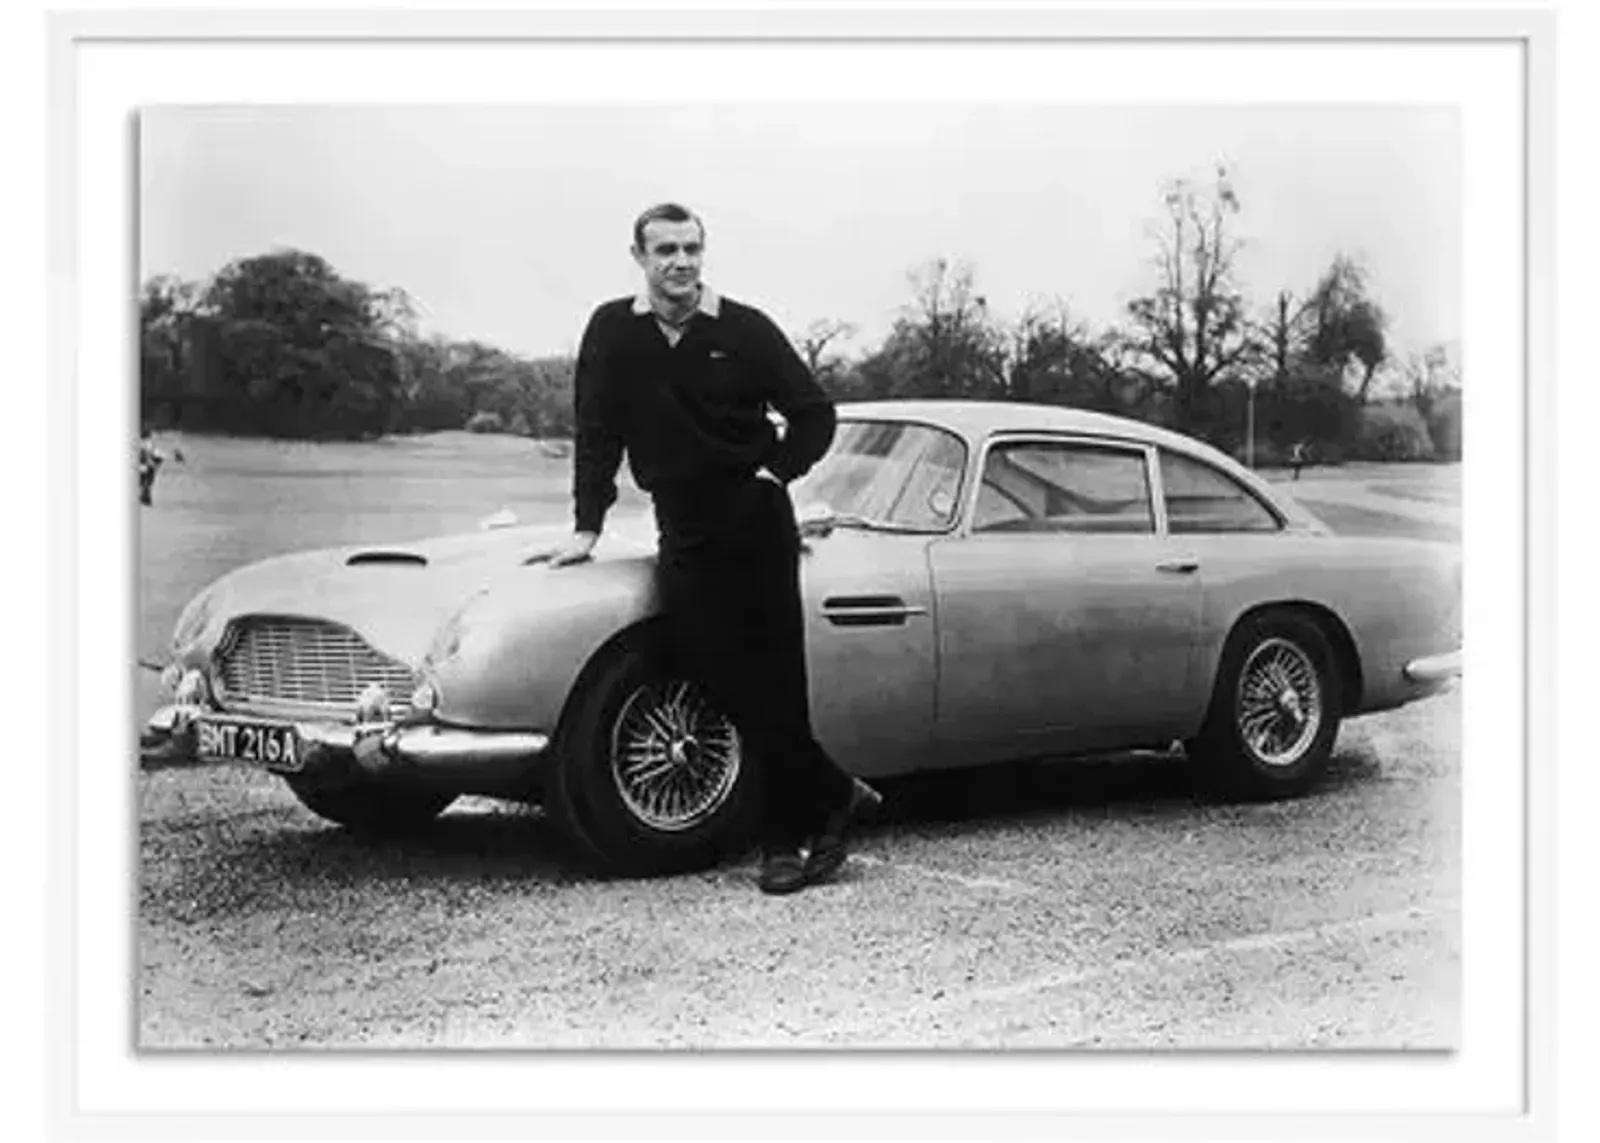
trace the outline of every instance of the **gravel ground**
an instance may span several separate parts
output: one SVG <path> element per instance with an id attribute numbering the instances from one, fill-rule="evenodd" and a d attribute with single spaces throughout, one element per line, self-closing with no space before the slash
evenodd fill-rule
<path id="1" fill-rule="evenodd" d="M 363 844 L 313 818 L 271 775 L 224 767 L 158 771 L 140 776 L 139 1043 L 142 1048 L 571 1047 L 1448 1048 L 1457 1043 L 1459 1000 L 1459 698 L 1451 695 L 1346 726 L 1325 788 L 1305 800 L 1261 806 L 1216 805 L 1192 795 L 1182 761 L 1142 759 L 1020 767 L 892 783 L 886 816 L 866 833 L 840 881 L 783 899 L 757 893 L 752 861 L 688 877 L 596 881 L 575 865 L 537 813 L 465 799 L 424 836 L 404 844 Z"/>

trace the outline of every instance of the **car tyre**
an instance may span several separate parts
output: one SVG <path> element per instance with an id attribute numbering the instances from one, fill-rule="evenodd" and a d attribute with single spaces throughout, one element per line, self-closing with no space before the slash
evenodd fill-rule
<path id="1" fill-rule="evenodd" d="M 336 784 L 316 784 L 294 775 L 284 775 L 286 783 L 302 805 L 315 814 L 358 834 L 380 837 L 402 836 L 422 828 L 441 814 L 456 798 L 456 794 L 368 779 L 356 779 Z"/>
<path id="2" fill-rule="evenodd" d="M 627 876 L 663 875 L 707 868 L 750 847 L 759 798 L 758 775 L 732 725 L 673 664 L 657 641 L 639 638 L 611 652 L 575 697 L 560 739 L 547 808 L 592 863 L 607 872 Z"/>
<path id="3" fill-rule="evenodd" d="M 1320 626 L 1309 616 L 1289 611 L 1274 611 L 1247 617 L 1233 630 L 1224 649 L 1206 718 L 1197 737 L 1185 746 L 1202 770 L 1209 786 L 1223 797 L 1239 800 L 1266 800 L 1298 796 L 1310 790 L 1325 774 L 1342 713 L 1341 678 L 1332 646 Z"/>

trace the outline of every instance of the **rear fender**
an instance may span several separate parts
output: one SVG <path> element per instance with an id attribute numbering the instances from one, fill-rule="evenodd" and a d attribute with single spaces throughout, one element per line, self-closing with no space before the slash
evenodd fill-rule
<path id="1" fill-rule="evenodd" d="M 1202 644 L 1198 650 L 1203 679 L 1215 679 L 1229 635 L 1245 617 L 1268 607 L 1297 608 L 1319 618 L 1335 644 L 1354 660 L 1347 670 L 1346 713 L 1352 715 L 1391 708 L 1432 692 L 1405 679 L 1402 668 L 1412 659 L 1459 648 L 1460 553 L 1451 546 L 1424 542 L 1340 540 L 1315 540 L 1302 565 L 1208 582 Z"/>

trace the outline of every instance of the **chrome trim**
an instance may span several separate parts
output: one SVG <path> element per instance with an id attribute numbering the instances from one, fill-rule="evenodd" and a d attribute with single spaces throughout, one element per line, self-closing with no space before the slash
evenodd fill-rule
<path id="1" fill-rule="evenodd" d="M 1161 468 L 1159 448 L 1156 444 L 1146 442 L 1145 447 L 1146 473 L 1147 485 L 1151 498 L 1156 534 L 1165 537 L 1169 535 L 1169 520 L 1164 479 Z"/>
<path id="2" fill-rule="evenodd" d="M 1462 652 L 1458 650 L 1448 653 L 1418 658 L 1407 663 L 1403 669 L 1404 677 L 1413 682 L 1427 684 L 1443 683 L 1460 677 L 1463 672 Z"/>
<path id="3" fill-rule="evenodd" d="M 1300 763 L 1322 727 L 1324 706 L 1320 678 L 1310 656 L 1296 642 L 1274 636 L 1260 643 L 1250 654 L 1240 672 L 1235 710 L 1238 734 L 1254 758 L 1268 767 L 1285 767 Z"/>
<path id="4" fill-rule="evenodd" d="M 266 722 L 293 726 L 307 754 L 298 772 L 310 771 L 338 759 L 352 758 L 364 769 L 377 774 L 407 767 L 429 768 L 533 760 L 549 750 L 550 735 L 535 731 L 497 731 L 445 726 L 432 723 L 400 724 L 390 721 L 340 723 L 251 718 L 227 712 L 171 705 L 155 710 L 141 731 L 140 761 L 198 762 L 194 721 L 201 716 L 220 722 Z"/>
<path id="5" fill-rule="evenodd" d="M 1083 445 L 1104 450 L 1108 449 L 1137 455 L 1142 459 L 1145 473 L 1147 504 L 1150 510 L 1151 530 L 1125 533 L 1140 536 L 1163 536 L 1165 531 L 1159 530 L 1164 518 L 1158 513 L 1157 482 L 1151 468 L 1155 444 L 1134 438 L 1073 430 L 1002 429 L 992 431 L 981 441 L 970 487 L 966 490 L 966 500 L 958 533 L 962 538 L 996 534 L 975 532 L 973 526 L 988 459 L 992 452 L 1004 446 L 1039 444 L 1058 446 Z M 1058 538 L 1071 533 L 1023 533 L 1005 535 L 1040 535 Z M 1159 503 L 1164 513 L 1164 497 Z"/>
<path id="6" fill-rule="evenodd" d="M 694 684 L 679 678 L 660 688 L 646 684 L 633 690 L 616 716 L 611 733 L 610 771 L 616 790 L 630 814 L 645 827 L 667 833 L 682 833 L 703 823 L 724 808 L 738 781 L 744 761 L 742 742 L 734 724 L 708 703 Z"/>
<path id="7" fill-rule="evenodd" d="M 354 628 L 319 618 L 271 613 L 256 613 L 236 617 L 228 625 L 213 656 L 215 694 L 229 708 L 277 707 L 292 720 L 321 715 L 349 718 L 368 686 L 381 684 L 391 697 L 390 713 L 397 718 L 406 711 L 406 699 L 420 680 L 419 673 L 407 664 L 374 648 Z"/>
<path id="8" fill-rule="evenodd" d="M 903 604 L 887 605 L 852 606 L 844 605 L 823 606 L 821 613 L 825 618 L 837 624 L 842 620 L 846 626 L 852 623 L 865 625 L 880 621 L 902 620 L 914 616 L 924 616 L 929 614 L 928 608 L 919 605 Z"/>
<path id="9" fill-rule="evenodd" d="M 542 755 L 549 749 L 549 736 L 545 733 L 529 731 L 481 731 L 432 725 L 393 728 L 383 739 L 384 748 L 403 762 L 420 764 L 464 761 L 479 762 L 513 761 L 519 758 Z"/>

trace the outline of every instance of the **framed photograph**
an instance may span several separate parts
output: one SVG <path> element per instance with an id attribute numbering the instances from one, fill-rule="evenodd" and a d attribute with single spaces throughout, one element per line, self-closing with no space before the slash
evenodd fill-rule
<path id="1" fill-rule="evenodd" d="M 78 636 L 52 676 L 51 913 L 54 1130 L 459 1138 L 608 1132 L 640 1137 L 1168 1135 L 1450 1137 L 1496 1124 L 1533 1132 L 1552 1039 L 1548 608 L 1554 18 L 1547 12 L 889 7 L 475 12 L 81 12 L 50 17 L 52 442 L 65 512 L 51 566 L 78 586 L 53 619 Z"/>

